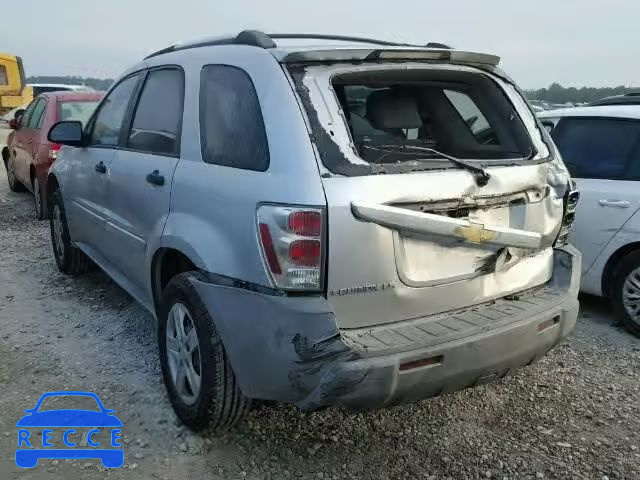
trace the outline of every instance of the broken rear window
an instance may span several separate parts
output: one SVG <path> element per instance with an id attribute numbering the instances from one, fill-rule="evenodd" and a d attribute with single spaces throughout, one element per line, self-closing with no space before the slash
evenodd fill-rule
<path id="1" fill-rule="evenodd" d="M 450 157 L 490 164 L 531 158 L 536 154 L 531 138 L 515 109 L 501 88 L 486 75 L 465 70 L 405 69 L 367 69 L 355 72 L 338 73 L 331 78 L 331 86 L 344 117 L 351 145 L 346 149 L 331 130 L 322 127 L 320 117 L 310 116 L 313 129 L 329 131 L 329 137 L 321 131 L 314 136 L 321 139 L 319 147 L 325 166 L 334 173 L 359 174 L 440 168 L 456 168 L 446 158 Z M 303 102 L 308 110 L 324 107 L 311 103 L 312 95 L 304 95 L 313 84 L 309 83 L 302 91 Z M 350 160 L 347 150 L 355 151 L 358 158 Z M 355 169 L 343 168 L 350 162 Z M 369 173 L 362 165 L 369 164 Z"/>

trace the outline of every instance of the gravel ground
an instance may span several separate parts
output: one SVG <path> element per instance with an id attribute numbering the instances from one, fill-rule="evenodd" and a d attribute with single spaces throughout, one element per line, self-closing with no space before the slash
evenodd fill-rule
<path id="1" fill-rule="evenodd" d="M 230 433 L 194 435 L 178 423 L 161 384 L 153 318 L 100 271 L 71 279 L 57 272 L 50 245 L 48 223 L 34 220 L 31 195 L 9 192 L 4 167 L 0 169 L 0 478 L 92 478 L 335 479 L 480 479 L 640 479 L 640 340 L 626 334 L 611 318 L 606 302 L 584 297 L 583 314 L 573 335 L 538 364 L 496 383 L 408 406 L 358 415 L 334 408 L 305 414 L 290 406 L 263 406 L 252 411 L 247 421 Z M 54 390 L 86 390 L 96 392 L 107 408 L 113 408 L 124 424 L 125 466 L 116 470 L 104 470 L 98 461 L 65 461 L 41 460 L 35 469 L 19 471 L 12 459 L 18 438 L 15 423 L 43 392 Z"/>

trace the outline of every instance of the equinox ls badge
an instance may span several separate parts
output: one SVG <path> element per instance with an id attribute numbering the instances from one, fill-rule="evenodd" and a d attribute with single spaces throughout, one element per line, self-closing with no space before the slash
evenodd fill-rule
<path id="1" fill-rule="evenodd" d="M 395 282 L 386 282 L 381 284 L 366 284 L 361 286 L 357 286 L 345 288 L 333 289 L 328 292 L 332 296 L 343 296 L 355 294 L 374 292 L 395 288 Z"/>

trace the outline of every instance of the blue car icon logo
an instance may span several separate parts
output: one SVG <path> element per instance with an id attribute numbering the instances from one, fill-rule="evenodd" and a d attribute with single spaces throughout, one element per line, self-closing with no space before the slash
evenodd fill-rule
<path id="1" fill-rule="evenodd" d="M 25 410 L 26 415 L 17 422 L 18 432 L 18 447 L 15 452 L 15 464 L 21 468 L 31 468 L 36 466 L 39 459 L 100 459 L 104 468 L 118 468 L 124 464 L 124 452 L 120 442 L 122 422 L 114 415 L 114 410 L 106 409 L 95 393 L 76 391 L 47 392 L 41 396 L 34 408 Z M 46 410 L 42 408 L 43 401 L 50 399 L 61 400 L 54 397 L 67 397 L 73 400 L 89 401 L 95 409 L 59 409 Z"/>

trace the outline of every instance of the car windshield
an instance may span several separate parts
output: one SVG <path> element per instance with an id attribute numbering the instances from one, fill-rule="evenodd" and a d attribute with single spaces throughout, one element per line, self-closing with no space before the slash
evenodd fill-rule
<path id="1" fill-rule="evenodd" d="M 59 103 L 59 121 L 72 120 L 80 121 L 85 125 L 98 103 L 97 99 L 96 101 L 64 101 Z"/>
<path id="2" fill-rule="evenodd" d="M 55 410 L 67 410 L 72 409 L 93 411 L 100 412 L 101 410 L 97 402 L 93 397 L 84 395 L 81 396 L 77 395 L 60 395 L 58 396 L 50 396 L 45 398 L 38 409 L 39 414 L 41 412 Z"/>

